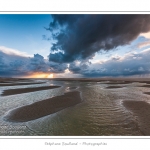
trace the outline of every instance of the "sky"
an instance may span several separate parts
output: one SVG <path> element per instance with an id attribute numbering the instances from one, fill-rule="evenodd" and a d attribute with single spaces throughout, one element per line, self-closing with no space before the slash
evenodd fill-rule
<path id="1" fill-rule="evenodd" d="M 21 14 L 0 14 L 0 77 L 14 77 L 49 78 L 55 77 L 56 78 L 63 78 L 88 77 L 92 78 L 99 77 L 150 77 L 150 15 L 121 14 L 92 14 L 94 15 L 86 14 Z"/>

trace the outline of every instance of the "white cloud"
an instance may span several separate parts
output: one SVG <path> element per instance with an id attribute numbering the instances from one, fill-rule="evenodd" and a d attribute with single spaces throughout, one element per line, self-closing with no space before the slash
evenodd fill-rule
<path id="1" fill-rule="evenodd" d="M 150 46 L 150 40 L 142 42 L 137 45 L 138 48 L 142 48 L 148 46 Z"/>
<path id="2" fill-rule="evenodd" d="M 6 46 L 0 46 L 0 51 L 8 55 L 18 55 L 16 56 L 28 57 L 32 55 L 28 55 L 26 52 L 22 52 L 18 50 L 5 47 Z"/>
<path id="3" fill-rule="evenodd" d="M 0 49 L 0 76 L 25 76 L 34 73 L 39 73 L 37 72 L 44 73 L 63 73 L 67 67 L 67 65 L 65 64 L 61 64 L 61 65 L 57 63 L 49 62 L 48 60 L 44 59 L 44 57 L 38 54 L 33 54 L 35 55 L 31 57 L 25 53 L 19 52 L 21 51 L 16 50 L 1 46 Z"/>
<path id="4" fill-rule="evenodd" d="M 83 70 L 79 72 L 86 76 L 106 76 L 123 76 L 140 75 L 146 75 L 150 74 L 150 49 L 145 49 L 147 50 L 137 53 L 137 52 L 135 53 L 131 52 L 123 56 L 116 57 L 112 57 L 108 60 L 102 63 L 94 63 L 90 65 L 89 66 L 87 70 Z"/>
<path id="5" fill-rule="evenodd" d="M 138 36 L 144 36 L 146 38 L 150 39 L 150 32 L 146 32 L 148 33 L 142 33 Z"/>

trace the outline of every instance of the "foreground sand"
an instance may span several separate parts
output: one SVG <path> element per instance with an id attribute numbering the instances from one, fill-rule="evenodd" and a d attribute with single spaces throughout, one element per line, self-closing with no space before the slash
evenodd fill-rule
<path id="1" fill-rule="evenodd" d="M 30 105 L 27 105 L 13 110 L 9 112 L 10 113 L 3 118 L 7 120 L 9 121 L 16 122 L 24 122 L 40 118 L 41 117 L 46 116 L 50 114 L 54 113 L 68 107 L 73 106 L 81 102 L 80 92 L 76 91 L 72 92 L 66 93 L 64 95 L 55 97 L 48 99 L 37 102 Z"/>
<path id="2" fill-rule="evenodd" d="M 135 122 L 137 118 L 137 120 L 139 128 L 143 135 L 150 135 L 150 104 L 147 103 L 143 101 L 124 101 L 123 104 L 128 110 L 132 112 L 135 118 Z"/>
<path id="3" fill-rule="evenodd" d="M 61 86 L 42 86 L 44 87 L 40 87 L 26 88 L 12 89 L 4 90 L 3 93 L 0 95 L 5 96 L 12 95 L 24 93 L 32 92 L 44 90 L 58 88 Z"/>

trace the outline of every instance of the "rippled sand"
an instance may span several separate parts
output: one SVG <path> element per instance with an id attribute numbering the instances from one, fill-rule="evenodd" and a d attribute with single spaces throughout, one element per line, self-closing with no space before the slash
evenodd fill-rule
<path id="1" fill-rule="evenodd" d="M 74 92 L 70 92 L 66 93 L 65 94 L 61 96 L 57 96 L 46 100 L 43 100 L 38 102 L 32 103 L 34 104 L 24 106 L 13 110 L 8 113 L 4 118 L 9 121 L 18 122 L 26 122 L 28 121 L 37 119 L 57 112 L 68 107 L 74 106 L 75 105 L 81 102 L 80 93 L 81 92 L 75 91 Z"/>
<path id="2" fill-rule="evenodd" d="M 43 86 L 41 87 L 24 88 L 12 89 L 10 89 L 4 90 L 2 94 L 0 95 L 4 96 L 13 95 L 24 93 L 32 92 L 36 91 L 40 91 L 50 89 L 58 88 L 61 86 Z"/>
<path id="3" fill-rule="evenodd" d="M 124 106 L 132 112 L 135 118 L 135 122 L 136 120 L 138 124 L 140 130 L 143 135 L 150 135 L 150 104 L 147 103 L 143 101 L 124 101 Z"/>
<path id="4" fill-rule="evenodd" d="M 0 135 L 73 135 L 87 135 L 100 136 L 104 135 L 108 136 L 123 135 L 133 136 L 144 135 L 150 135 L 149 130 L 149 103 L 150 105 L 149 87 L 150 79 L 124 79 L 120 78 L 110 79 L 67 79 L 45 80 L 35 80 L 35 82 L 45 82 L 40 84 L 21 85 L 13 86 L 4 86 L 0 87 L 0 91 L 1 95 L 5 91 L 10 91 L 15 95 L 0 96 Z M 26 93 L 23 92 L 19 94 L 15 93 L 20 89 L 27 89 Z M 51 86 L 60 86 L 57 88 L 43 89 Z M 29 89 L 41 89 L 41 90 L 30 91 Z M 11 78 L 12 83 L 18 82 L 18 80 L 13 81 Z M 65 97 L 69 94 L 69 98 Z M 55 110 L 58 106 L 59 109 Z M 80 94 L 81 100 L 79 97 Z"/>

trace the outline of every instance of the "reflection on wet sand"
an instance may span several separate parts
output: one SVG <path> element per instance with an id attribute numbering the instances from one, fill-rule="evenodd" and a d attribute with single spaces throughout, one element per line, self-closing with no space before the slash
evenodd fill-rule
<path id="1" fill-rule="evenodd" d="M 126 108 L 130 110 L 133 114 L 135 118 L 136 121 L 136 119 L 138 120 L 138 124 L 140 129 L 144 136 L 145 135 L 150 135 L 150 104 L 147 103 L 143 101 L 124 101 L 123 103 Z"/>
<path id="2" fill-rule="evenodd" d="M 144 92 L 144 94 L 150 95 L 150 92 Z"/>
<path id="3" fill-rule="evenodd" d="M 148 127 L 149 125 L 149 103 L 145 103 L 149 101 L 149 86 L 150 79 L 142 79 L 116 78 L 112 79 L 108 78 L 100 79 L 57 79 L 43 80 L 45 79 L 33 80 L 10 79 L 1 80 L 1 84 L 31 83 L 31 87 L 25 84 L 22 88 L 20 85 L 12 87 L 6 86 L 1 86 L 0 89 L 1 94 L 0 99 L 0 125 L 26 125 L 27 127 L 24 132 L 19 134 L 15 133 L 13 135 L 61 135 L 106 135 L 106 136 L 111 135 L 150 135 Z M 10 135 L 9 132 L 2 131 L 0 135 Z M 83 96 L 81 101 L 80 93 Z M 9 128 L 4 130 L 9 131 Z M 33 83 L 38 83 L 40 84 L 32 84 Z M 42 84 L 39 82 L 45 82 Z"/>
<path id="4" fill-rule="evenodd" d="M 143 85 L 141 86 L 138 87 L 146 87 L 150 88 L 150 85 Z"/>
<path id="5" fill-rule="evenodd" d="M 5 115 L 5 119 L 9 121 L 24 122 L 36 119 L 44 116 L 49 115 L 56 112 L 68 107 L 73 106 L 81 102 L 80 93 L 81 92 L 76 91 L 74 92 L 65 93 L 65 94 L 61 96 L 57 96 L 49 99 L 40 101 L 32 104 L 30 105 L 24 106 L 11 111 L 9 113 L 6 117 Z"/>
<path id="6" fill-rule="evenodd" d="M 107 87 L 106 88 L 106 89 L 110 89 L 117 88 L 123 88 L 123 86 L 109 86 Z"/>
<path id="7" fill-rule="evenodd" d="M 4 90 L 2 94 L 1 93 L 2 96 L 13 95 L 18 94 L 31 92 L 45 90 L 57 88 L 61 87 L 59 86 L 45 86 L 41 87 L 37 87 L 31 88 L 26 88 L 12 89 Z"/>
<path id="8" fill-rule="evenodd" d="M 7 83 L 4 84 L 0 83 L 0 86 L 11 86 L 24 85 L 29 85 L 38 84 L 42 84 L 46 82 L 36 82 L 38 83 L 34 82 L 29 82 L 31 83 L 9 83 L 5 84 Z"/>

